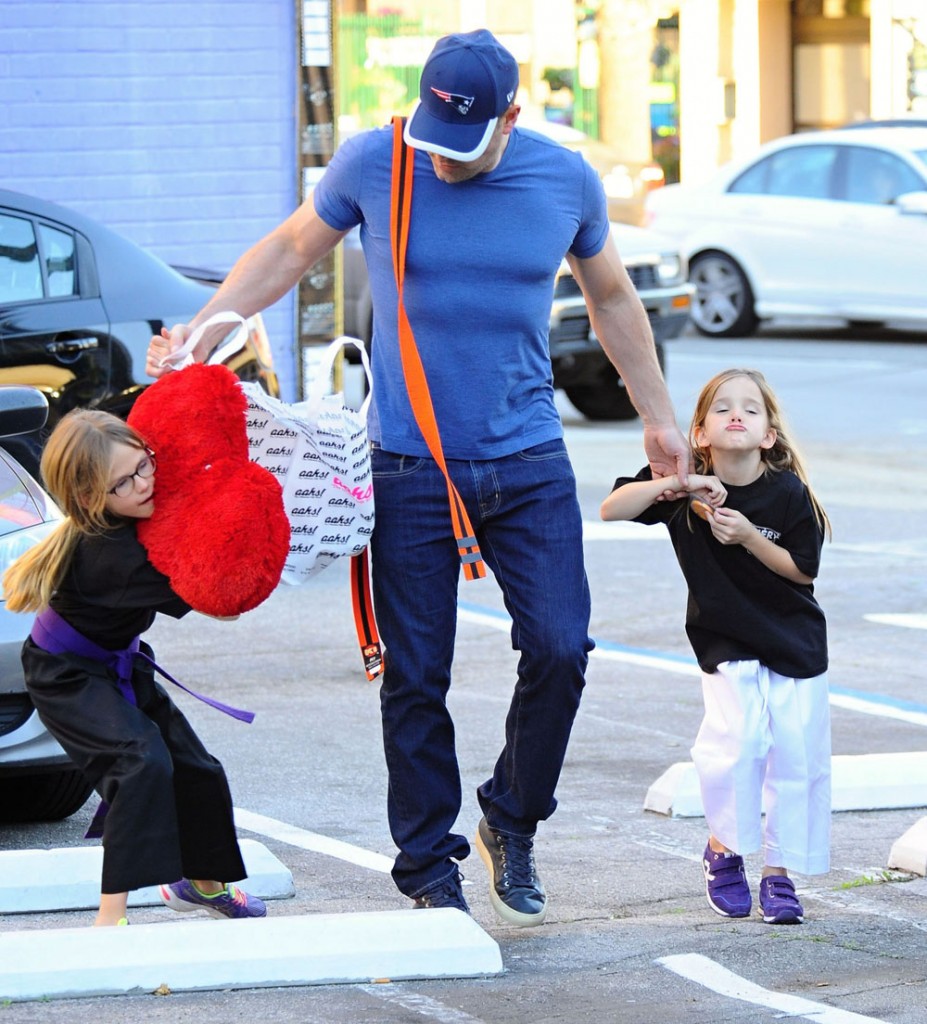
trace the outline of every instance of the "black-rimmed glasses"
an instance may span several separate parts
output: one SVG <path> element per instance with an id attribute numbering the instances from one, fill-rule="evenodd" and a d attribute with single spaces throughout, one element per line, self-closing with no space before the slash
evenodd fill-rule
<path id="1" fill-rule="evenodd" d="M 146 449 L 146 455 L 139 463 L 136 469 L 132 474 L 120 478 L 114 486 L 107 492 L 111 495 L 123 498 L 127 497 L 133 492 L 135 484 L 135 478 L 144 479 L 150 478 L 154 474 L 156 467 L 156 461 L 154 453 Z"/>

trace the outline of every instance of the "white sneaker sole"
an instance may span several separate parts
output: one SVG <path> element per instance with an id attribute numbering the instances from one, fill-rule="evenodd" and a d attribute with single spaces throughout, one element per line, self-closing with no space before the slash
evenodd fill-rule
<path id="1" fill-rule="evenodd" d="M 742 919 L 750 916 L 752 908 L 748 909 L 746 913 L 736 914 L 731 913 L 719 908 L 712 900 L 709 889 L 708 870 L 703 861 L 703 870 L 705 881 L 706 900 L 713 911 L 720 916 L 733 920 Z"/>
<path id="2" fill-rule="evenodd" d="M 502 901 L 495 889 L 493 882 L 493 866 L 491 856 L 483 841 L 478 830 L 475 837 L 475 846 L 489 874 L 489 893 L 491 905 L 496 913 L 504 922 L 519 927 L 533 927 L 543 924 L 547 914 L 548 904 L 546 900 L 541 911 L 536 914 L 527 914 L 513 910 Z"/>

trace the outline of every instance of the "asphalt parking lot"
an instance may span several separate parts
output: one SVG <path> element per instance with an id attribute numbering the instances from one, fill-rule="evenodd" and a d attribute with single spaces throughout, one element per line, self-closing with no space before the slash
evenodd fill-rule
<path id="1" fill-rule="evenodd" d="M 596 651 L 558 793 L 559 809 L 537 834 L 538 863 L 552 900 L 547 925 L 527 931 L 500 925 L 489 906 L 484 869 L 475 855 L 462 864 L 475 920 L 499 943 L 505 972 L 488 978 L 198 993 L 14 1004 L 2 1007 L 8 1021 L 54 1021 L 85 1013 L 102 1022 L 256 1019 L 307 1022 L 439 1021 L 453 1024 L 576 1021 L 665 1024 L 706 1019 L 763 1022 L 792 1017 L 834 1024 L 920 1024 L 927 1019 L 927 881 L 886 867 L 891 844 L 926 813 L 927 791 L 897 809 L 859 807 L 833 815 L 832 869 L 826 876 L 797 880 L 808 916 L 804 926 L 772 929 L 756 917 L 732 922 L 714 916 L 705 900 L 699 860 L 705 841 L 705 821 L 644 812 L 646 789 L 672 764 L 686 761 L 702 709 L 683 630 L 684 592 L 668 541 L 643 527 L 606 530 L 597 521 L 597 508 L 615 475 L 636 469 L 642 460 L 637 426 L 592 426 L 563 409 L 585 520 Z M 817 590 L 830 624 L 832 686 L 859 702 L 834 703 L 834 754 L 924 753 L 927 712 L 923 683 L 927 490 L 920 470 L 927 445 L 927 420 L 922 399 L 927 376 L 927 351 L 922 345 L 770 339 L 752 349 L 689 338 L 670 353 L 669 378 L 682 421 L 698 385 L 716 370 L 746 360 L 763 365 L 803 441 L 816 486 L 835 523 Z M 164 664 L 188 685 L 258 713 L 249 727 L 179 698 L 229 772 L 237 807 L 288 827 L 288 835 L 265 824 L 241 834 L 263 843 L 292 870 L 297 895 L 271 904 L 272 915 L 397 910 L 407 905 L 383 869 L 393 851 L 385 821 L 385 788 L 376 689 L 365 681 L 355 648 L 346 573 L 335 565 L 307 587 L 282 590 L 236 624 L 194 618 L 157 624 L 150 636 Z M 455 681 L 451 694 L 465 795 L 459 828 L 471 836 L 480 817 L 473 794 L 497 756 L 515 663 L 496 586 L 488 580 L 462 584 Z M 24 849 L 81 844 L 91 805 L 61 824 L 4 828 L 3 847 Z M 42 930 L 89 923 L 91 914 L 0 915 L 0 930 Z M 156 906 L 135 912 L 132 923 L 170 923 L 170 911 Z M 757 881 L 761 860 L 748 858 L 748 873 Z M 311 837 L 341 841 L 328 848 Z"/>

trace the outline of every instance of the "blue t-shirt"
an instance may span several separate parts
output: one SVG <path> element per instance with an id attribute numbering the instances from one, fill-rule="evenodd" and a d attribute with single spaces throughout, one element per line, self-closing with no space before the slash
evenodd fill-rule
<path id="1" fill-rule="evenodd" d="M 447 184 L 436 178 L 428 154 L 415 151 L 413 199 L 404 284 L 405 305 L 428 381 L 445 455 L 449 458 L 498 458 L 563 435 L 555 404 L 548 344 L 548 330 L 555 275 L 566 252 L 588 259 L 602 250 L 609 232 L 605 195 L 596 173 L 581 156 L 529 130 L 514 129 L 497 168 L 463 183 Z M 312 196 L 318 216 L 338 231 L 360 224 L 373 301 L 373 397 L 369 433 L 384 449 L 401 454 L 429 454 L 409 404 L 398 348 L 396 292 L 390 249 L 390 200 L 392 127 L 365 132 L 340 146 Z"/>

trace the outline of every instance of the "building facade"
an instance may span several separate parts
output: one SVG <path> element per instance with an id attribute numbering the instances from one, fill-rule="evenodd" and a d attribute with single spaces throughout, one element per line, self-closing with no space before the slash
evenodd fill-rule
<path id="1" fill-rule="evenodd" d="M 658 4 L 654 14 L 675 19 L 678 24 L 678 88 L 680 177 L 690 181 L 704 178 L 721 164 L 769 140 L 793 132 L 833 127 L 859 120 L 896 117 L 913 112 L 927 117 L 927 9 L 921 0 L 682 0 L 674 5 Z"/>
<path id="2" fill-rule="evenodd" d="M 728 159 L 789 132 L 927 110 L 927 7 L 924 0 L 446 0 L 394 0 L 382 5 L 366 0 L 108 0 L 4 0 L 0 5 L 0 176 L 3 186 L 62 203 L 95 217 L 171 262 L 228 270 L 238 255 L 294 210 L 337 138 L 338 113 L 349 124 L 357 89 L 375 93 L 382 114 L 402 113 L 415 97 L 419 66 L 439 33 L 488 26 L 513 49 L 522 70 L 521 102 L 552 119 L 567 119 L 634 161 L 660 160 L 670 180 L 703 178 Z M 285 398 L 297 398 L 302 390 L 299 346 L 305 335 L 338 329 L 330 297 L 306 298 L 287 296 L 265 314 Z M 414 22 L 403 39 L 363 36 L 354 48 L 343 47 L 345 18 L 390 16 Z M 307 60 L 302 43 L 306 34 L 326 40 L 330 30 L 334 44 L 329 53 Z M 311 276 L 330 285 L 336 272 Z"/>
<path id="3" fill-rule="evenodd" d="M 227 270 L 238 255 L 292 211 L 297 196 L 296 17 L 293 0 L 126 0 L 117 4 L 107 0 L 4 0 L 0 5 L 0 181 L 4 187 L 58 202 L 97 219 L 170 262 Z M 284 392 L 294 394 L 293 297 L 288 297 L 265 315 Z"/>

